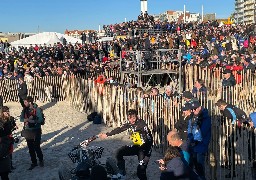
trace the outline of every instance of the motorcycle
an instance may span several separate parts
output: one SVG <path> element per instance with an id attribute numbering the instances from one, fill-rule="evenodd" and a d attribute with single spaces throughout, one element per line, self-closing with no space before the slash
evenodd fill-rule
<path id="1" fill-rule="evenodd" d="M 60 180 L 88 180 L 93 179 L 92 175 L 93 177 L 96 171 L 97 176 L 104 176 L 105 179 L 110 180 L 118 180 L 123 178 L 118 174 L 118 168 L 116 162 L 113 158 L 107 158 L 106 162 L 107 163 L 103 164 L 98 160 L 101 158 L 104 148 L 103 147 L 93 146 L 89 146 L 89 144 L 93 141 L 99 137 L 97 136 L 93 136 L 80 143 L 80 144 L 74 147 L 68 155 L 68 156 L 74 164 L 76 164 L 75 168 L 70 169 L 65 165 L 59 169 L 59 172 L 58 172 Z M 101 172 L 100 172 L 96 170 L 101 169 Z M 98 179 L 104 179 L 99 177 L 98 177 Z M 105 177 L 104 173 L 106 173 Z"/>

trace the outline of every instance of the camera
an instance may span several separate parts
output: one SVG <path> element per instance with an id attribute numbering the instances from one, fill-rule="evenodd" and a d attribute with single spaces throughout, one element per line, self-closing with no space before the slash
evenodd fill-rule
<path id="1" fill-rule="evenodd" d="M 14 141 L 14 143 L 17 143 L 15 144 L 19 143 L 19 139 L 17 135 L 13 135 Z"/>

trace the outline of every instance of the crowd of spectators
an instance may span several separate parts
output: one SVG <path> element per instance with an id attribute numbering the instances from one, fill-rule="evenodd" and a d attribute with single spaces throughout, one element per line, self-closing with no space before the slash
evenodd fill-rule
<path id="1" fill-rule="evenodd" d="M 0 42 L 0 79 L 14 79 L 27 74 L 33 76 L 39 77 L 55 75 L 62 75 L 63 73 L 72 74 L 88 75 L 88 77 L 94 77 L 98 74 L 100 74 L 106 69 L 115 69 L 119 68 L 119 56 L 128 63 L 129 58 L 126 52 L 130 50 L 143 50 L 151 52 L 157 49 L 180 49 L 182 53 L 183 64 L 197 65 L 204 68 L 208 67 L 212 70 L 221 67 L 231 70 L 231 75 L 235 77 L 236 83 L 242 82 L 239 75 L 244 68 L 245 70 L 251 69 L 254 73 L 256 62 L 256 38 L 254 29 L 254 25 L 229 25 L 219 26 L 218 21 L 199 23 L 188 23 L 166 22 L 154 21 L 154 18 L 146 13 L 145 15 L 140 15 L 137 21 L 133 21 L 112 25 L 104 26 L 105 32 L 125 35 L 125 38 L 119 38 L 115 37 L 113 41 L 98 41 L 81 44 L 54 44 L 49 46 L 43 45 L 32 45 L 28 48 L 24 47 L 15 48 L 4 42 Z M 144 56 L 145 71 L 150 69 L 149 61 L 154 58 L 154 53 Z M 163 30 L 164 33 L 152 34 L 139 32 L 138 29 L 150 29 Z M 171 59 L 178 59 L 177 52 L 173 51 L 174 52 L 168 55 Z M 162 56 L 163 61 L 169 57 Z"/>
<path id="2" fill-rule="evenodd" d="M 20 47 L 17 49 L 14 48 L 10 49 L 8 53 L 4 51 L 0 52 L 0 79 L 17 79 L 23 76 L 29 75 L 33 77 L 38 77 L 60 75 L 65 74 L 84 75 L 88 75 L 88 77 L 92 77 L 96 74 L 102 73 L 104 69 L 110 68 L 112 69 L 116 68 L 117 63 L 115 63 L 115 59 L 109 55 L 104 53 L 99 43 L 94 43 L 92 44 L 83 44 L 85 45 L 77 44 L 74 45 L 70 44 L 65 45 L 59 44 L 55 44 L 51 46 L 47 46 L 45 45 L 41 46 L 37 45 L 33 46 L 32 45 L 28 48 L 24 47 Z M 108 62 L 102 64 L 102 60 Z"/>

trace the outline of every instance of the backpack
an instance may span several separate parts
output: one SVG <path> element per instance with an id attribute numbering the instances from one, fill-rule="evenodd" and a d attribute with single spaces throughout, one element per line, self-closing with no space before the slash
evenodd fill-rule
<path id="1" fill-rule="evenodd" d="M 87 120 L 89 121 L 93 121 L 94 119 L 98 114 L 97 112 L 95 112 L 91 113 L 91 114 L 87 116 Z"/>
<path id="2" fill-rule="evenodd" d="M 235 123 L 237 119 L 237 117 L 235 111 L 231 108 L 227 108 L 227 110 L 231 113 L 232 117 L 232 124 L 236 124 Z"/>

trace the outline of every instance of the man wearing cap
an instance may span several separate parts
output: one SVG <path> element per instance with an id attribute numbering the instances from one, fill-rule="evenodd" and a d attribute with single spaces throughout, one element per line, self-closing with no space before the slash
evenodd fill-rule
<path id="1" fill-rule="evenodd" d="M 244 64 L 244 68 L 245 74 L 248 70 L 252 70 L 250 71 L 255 72 L 255 67 L 256 69 L 255 64 L 254 66 L 251 62 L 251 60 L 248 56 L 246 59 L 245 57 Z"/>
<path id="2" fill-rule="evenodd" d="M 234 77 L 231 73 L 233 72 L 229 69 L 225 69 L 223 72 L 223 76 L 224 78 L 222 82 L 222 86 L 225 87 L 235 86 L 236 84 L 236 82 Z"/>
<path id="3" fill-rule="evenodd" d="M 177 122 L 174 126 L 175 128 L 179 133 L 182 139 L 184 139 L 184 140 L 188 138 L 188 134 L 187 129 L 189 121 L 191 120 L 193 116 L 192 111 L 192 107 L 190 103 L 186 103 L 182 108 L 182 119 L 181 119 L 178 121 Z"/>
<path id="4" fill-rule="evenodd" d="M 198 99 L 194 97 L 192 93 L 189 91 L 184 91 L 182 95 L 183 99 L 185 100 L 185 104 L 189 103 L 193 103 L 194 101 L 198 101 Z"/>
<path id="5" fill-rule="evenodd" d="M 205 156 L 208 151 L 208 147 L 210 142 L 211 136 L 211 119 L 209 115 L 208 114 L 208 110 L 202 107 L 198 101 L 195 101 L 191 103 L 191 107 L 193 111 L 194 115 L 192 119 L 189 121 L 188 126 L 188 138 L 191 140 L 193 152 L 193 164 L 197 173 L 202 179 L 206 179 L 205 176 L 205 166 L 204 168 L 205 162 Z"/>
<path id="6" fill-rule="evenodd" d="M 230 69 L 225 69 L 223 72 L 223 77 L 224 77 L 222 81 L 222 91 L 219 92 L 222 92 L 222 98 L 228 101 L 228 102 L 232 102 L 232 88 L 230 88 L 236 85 L 236 81 L 234 77 L 231 73 L 232 73 Z"/>

